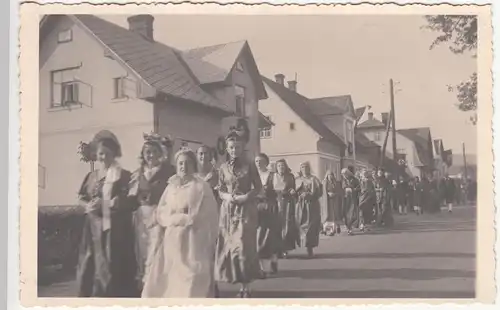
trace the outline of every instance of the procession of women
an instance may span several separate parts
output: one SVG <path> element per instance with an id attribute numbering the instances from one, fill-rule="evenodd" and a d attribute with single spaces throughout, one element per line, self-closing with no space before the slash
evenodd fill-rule
<path id="1" fill-rule="evenodd" d="M 91 142 L 98 168 L 86 175 L 79 191 L 79 203 L 85 208 L 86 216 L 79 251 L 77 278 L 80 297 L 205 298 L 219 298 L 218 282 L 239 285 L 238 298 L 251 298 L 251 282 L 279 275 L 279 260 L 290 259 L 290 253 L 299 248 L 305 248 L 308 260 L 315 257 L 315 250 L 320 244 L 320 236 L 360 235 L 378 227 L 390 227 L 394 224 L 393 213 L 430 212 L 441 203 L 432 180 L 404 179 L 393 180 L 390 174 L 382 169 L 375 171 L 355 171 L 354 167 L 343 168 L 338 176 L 332 171 L 327 171 L 323 181 L 316 177 L 309 162 L 304 162 L 295 174 L 284 159 L 277 160 L 272 170 L 267 154 L 260 154 L 250 161 L 244 155 L 245 143 L 249 140 L 241 131 L 233 129 L 225 136 L 226 160 L 217 169 L 211 147 L 203 146 L 194 151 L 183 147 L 171 158 L 167 158 L 171 141 L 157 134 L 145 134 L 142 149 L 137 151 L 141 162 L 133 173 L 122 168 L 118 160 L 121 155 L 120 143 L 114 134 L 108 131 L 99 132 Z M 454 183 L 449 180 L 445 199 L 450 213 L 453 205 Z"/>

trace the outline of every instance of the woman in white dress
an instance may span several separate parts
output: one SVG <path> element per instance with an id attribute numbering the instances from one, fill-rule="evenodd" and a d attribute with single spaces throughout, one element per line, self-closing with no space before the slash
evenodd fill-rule
<path id="1" fill-rule="evenodd" d="M 214 296 L 213 276 L 214 266 L 213 258 L 218 230 L 218 208 L 210 184 L 195 176 L 197 169 L 196 155 L 190 150 L 181 149 L 175 156 L 177 174 L 170 178 L 169 183 L 159 203 L 156 213 L 156 219 L 162 230 L 155 251 L 150 271 L 145 282 L 142 297 L 149 298 L 209 298 Z"/>

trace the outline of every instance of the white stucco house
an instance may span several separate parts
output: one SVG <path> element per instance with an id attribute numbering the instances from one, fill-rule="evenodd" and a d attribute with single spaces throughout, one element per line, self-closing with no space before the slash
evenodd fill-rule
<path id="1" fill-rule="evenodd" d="M 274 161 L 282 158 L 286 160 L 293 171 L 298 172 L 300 163 L 306 161 L 311 163 L 313 173 L 322 179 L 327 170 L 333 170 L 339 177 L 341 168 L 351 165 L 357 168 L 363 168 L 372 167 L 370 159 L 372 152 L 364 152 L 373 149 L 373 145 L 367 138 L 364 145 L 355 138 L 356 134 L 354 129 L 357 117 L 350 96 L 344 96 L 310 99 L 297 92 L 297 81 L 289 81 L 285 87 L 285 75 L 277 74 L 274 80 L 263 77 L 265 87 L 268 98 L 259 102 L 259 111 L 273 122 L 274 126 L 261 130 L 261 149 Z"/>
<path id="2" fill-rule="evenodd" d="M 398 158 L 394 158 L 392 142 L 392 136 L 387 140 L 386 151 L 387 157 L 398 162 L 402 158 L 406 163 L 406 167 L 405 172 L 411 177 L 427 175 L 434 172 L 434 160 L 433 143 L 430 128 L 429 127 L 418 128 L 402 129 L 396 130 L 396 139 Z M 367 119 L 358 125 L 357 130 L 365 135 L 369 139 L 382 147 L 384 143 L 389 113 L 382 113 L 382 121 L 375 118 L 372 112 L 370 112 Z"/>
<path id="3" fill-rule="evenodd" d="M 89 168 L 88 164 L 82 163 L 77 153 L 79 141 L 89 141 L 96 132 L 106 128 L 116 134 L 121 143 L 123 156 L 120 160 L 125 169 L 132 170 L 137 168 L 143 133 L 154 131 L 164 135 L 170 135 L 174 141 L 174 151 L 181 146 L 197 147 L 202 144 L 217 147 L 217 142 L 238 119 L 245 119 L 250 129 L 250 141 L 247 148 L 250 157 L 260 152 L 259 125 L 269 126 L 268 122 L 258 112 L 258 101 L 268 97 L 248 42 L 242 41 L 181 51 L 156 41 L 154 37 L 154 17 L 149 15 L 139 15 L 128 17 L 129 29 L 124 28 L 93 15 L 48 15 L 43 17 L 40 24 L 39 89 L 40 120 L 39 127 L 39 205 L 70 205 L 75 203 L 77 190 Z"/>

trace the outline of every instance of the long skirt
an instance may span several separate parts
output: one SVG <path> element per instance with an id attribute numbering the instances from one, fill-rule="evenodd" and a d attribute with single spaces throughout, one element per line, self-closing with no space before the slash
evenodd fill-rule
<path id="1" fill-rule="evenodd" d="M 77 270 L 78 297 L 139 297 L 140 293 L 137 287 L 135 279 L 136 268 L 133 244 L 132 224 L 131 215 L 127 213 L 116 214 L 112 215 L 111 222 L 111 229 L 104 232 L 102 230 L 102 218 L 95 211 L 86 215 L 79 252 L 79 258 Z"/>
<path id="2" fill-rule="evenodd" d="M 296 221 L 295 216 L 295 202 L 293 198 L 290 194 L 277 191 L 277 203 L 279 218 L 279 226 L 281 230 L 281 251 L 285 252 L 293 250 L 299 242 L 299 232 Z"/>
<path id="3" fill-rule="evenodd" d="M 253 280 L 260 278 L 261 271 L 259 258 L 257 251 L 257 225 L 258 219 L 256 203 L 253 201 L 249 201 L 241 205 L 223 201 L 220 212 L 219 231 L 216 250 L 215 275 L 215 280 L 230 283 L 249 283 Z"/>
<path id="4" fill-rule="evenodd" d="M 311 200 L 306 198 L 300 197 L 297 204 L 297 222 L 299 227 L 300 233 L 300 246 L 304 246 L 308 248 L 313 248 L 319 246 L 319 236 L 321 229 L 321 214 L 320 205 L 318 199 Z"/>
<path id="5" fill-rule="evenodd" d="M 394 224 L 394 220 L 392 214 L 392 206 L 390 200 L 383 200 L 377 202 L 377 226 L 381 226 L 383 225 L 387 227 L 389 227 L 393 225 Z"/>
<path id="6" fill-rule="evenodd" d="M 270 259 L 274 255 L 280 254 L 281 249 L 281 233 L 279 223 L 279 219 L 275 202 L 276 201 L 260 200 L 257 207 L 258 211 L 257 245 L 258 249 L 259 258 L 264 259 Z"/>
<path id="7" fill-rule="evenodd" d="M 345 224 L 348 230 L 350 230 L 355 227 L 359 226 L 359 207 L 357 199 L 354 196 L 350 197 L 352 196 L 344 198 L 344 202 L 345 220 Z"/>
<path id="8" fill-rule="evenodd" d="M 372 198 L 367 198 L 360 202 L 360 207 L 359 205 L 360 213 L 360 224 L 366 225 L 371 223 L 373 221 L 374 211 L 375 202 L 375 198 L 374 197 Z"/>
<path id="9" fill-rule="evenodd" d="M 134 212 L 133 220 L 135 235 L 135 251 L 137 263 L 137 271 L 136 278 L 140 288 L 142 286 L 149 271 L 154 253 L 154 246 L 157 242 L 159 230 L 158 226 L 148 228 L 154 215 L 155 206 L 142 206 Z"/>
<path id="10" fill-rule="evenodd" d="M 332 197 L 327 197 L 325 207 L 327 208 L 322 213 L 322 221 L 325 222 L 333 223 L 337 225 L 342 225 L 344 221 L 343 207 L 342 196 L 337 194 Z"/>

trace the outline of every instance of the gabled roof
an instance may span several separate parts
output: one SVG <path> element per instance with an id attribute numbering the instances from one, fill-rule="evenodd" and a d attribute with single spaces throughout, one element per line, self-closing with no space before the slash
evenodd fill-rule
<path id="1" fill-rule="evenodd" d="M 386 125 L 382 122 L 375 118 L 371 118 L 373 119 L 369 119 L 361 123 L 357 126 L 357 128 L 364 129 L 386 128 Z"/>
<path id="2" fill-rule="evenodd" d="M 242 54 L 246 54 L 250 59 L 250 67 L 246 68 L 254 79 L 255 85 L 259 95 L 259 99 L 266 99 L 267 95 L 253 56 L 248 43 L 245 39 L 241 41 L 233 42 L 191 49 L 182 52 L 182 58 L 191 69 L 193 73 L 197 76 L 201 84 L 209 84 L 223 82 L 229 78 L 229 74 L 233 69 Z"/>
<path id="3" fill-rule="evenodd" d="M 356 108 L 355 111 L 356 119 L 356 123 L 358 123 L 361 118 L 364 114 L 367 108 L 367 106 L 363 106 L 365 107 Z"/>
<path id="4" fill-rule="evenodd" d="M 345 147 L 343 140 L 339 137 L 326 126 L 315 114 L 310 111 L 308 103 L 309 99 L 268 78 L 262 76 L 263 81 L 309 126 L 322 137 L 333 144 Z"/>
<path id="5" fill-rule="evenodd" d="M 370 140 L 366 135 L 361 132 L 357 132 L 356 130 L 355 135 L 355 139 L 357 143 L 358 146 L 358 143 L 361 147 L 366 148 L 380 147 L 378 144 Z"/>
<path id="6" fill-rule="evenodd" d="M 261 129 L 265 128 L 269 128 L 275 125 L 271 120 L 260 112 L 259 113 L 258 124 L 258 128 Z"/>
<path id="7" fill-rule="evenodd" d="M 93 15 L 45 15 L 40 22 L 41 39 L 44 33 L 43 28 L 48 28 L 54 21 L 63 16 L 67 16 L 84 29 L 88 34 L 96 39 L 105 49 L 107 55 L 120 62 L 140 80 L 146 85 L 150 86 L 155 91 L 170 96 L 201 104 L 207 107 L 215 108 L 226 113 L 233 114 L 234 110 L 213 96 L 202 87 L 203 84 L 226 79 L 238 56 L 243 52 L 248 52 L 253 64 L 250 69 L 251 74 L 257 78 L 256 86 L 260 99 L 265 99 L 267 95 L 247 42 L 243 41 L 195 49 L 184 52 L 158 42 L 153 42 L 134 32 Z"/>
<path id="8" fill-rule="evenodd" d="M 420 162 L 422 166 L 432 167 L 433 162 L 432 153 L 432 143 L 431 139 L 430 128 L 426 127 L 419 128 L 403 129 L 397 130 L 398 133 L 404 136 L 410 140 L 414 142 L 416 155 L 416 159 Z"/>
<path id="9" fill-rule="evenodd" d="M 356 119 L 356 116 L 351 96 L 349 95 L 344 95 L 340 96 L 334 96 L 318 98 L 310 99 L 310 104 L 312 104 L 313 111 L 317 115 L 323 115 L 328 114 L 332 115 L 341 114 L 351 114 L 352 117 Z"/>

